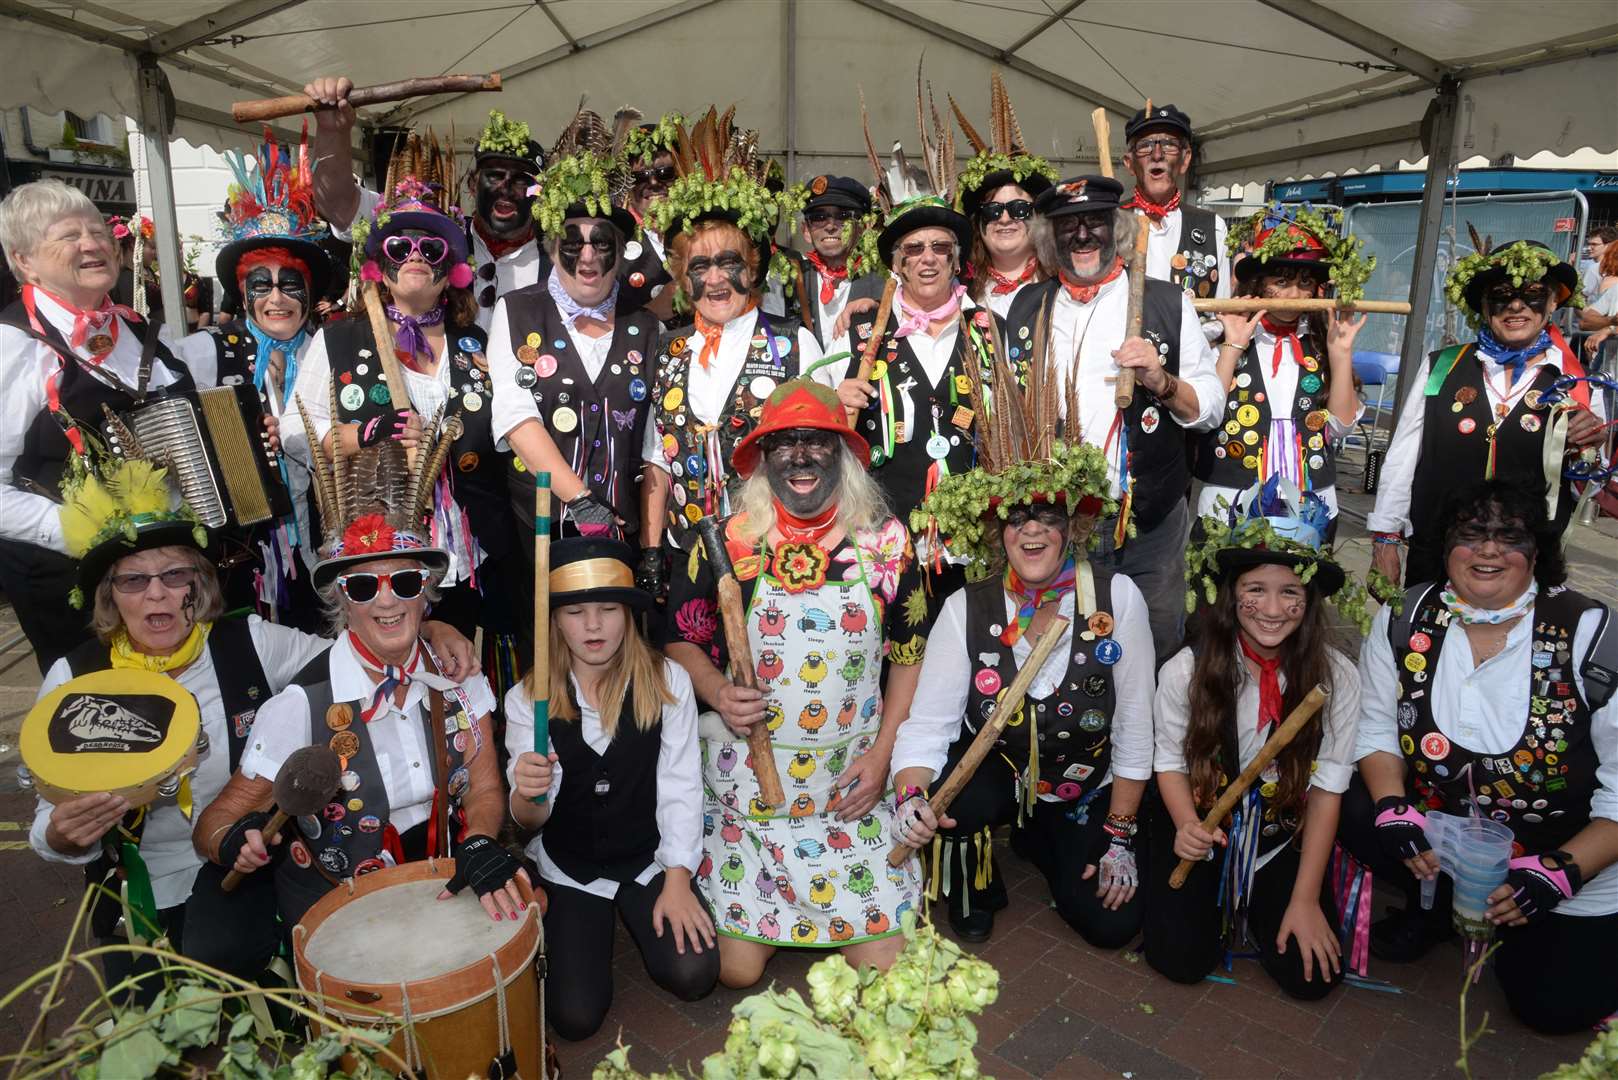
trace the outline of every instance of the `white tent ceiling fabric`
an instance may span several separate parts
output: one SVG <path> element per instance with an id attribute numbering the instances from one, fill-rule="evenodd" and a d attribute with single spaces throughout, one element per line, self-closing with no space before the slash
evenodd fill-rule
<path id="1" fill-rule="evenodd" d="M 758 129 L 767 152 L 794 151 L 797 177 L 831 169 L 867 179 L 857 111 L 862 88 L 880 151 L 898 138 L 915 147 L 916 66 L 925 51 L 925 75 L 947 120 L 949 92 L 975 124 L 987 116 L 989 71 L 1003 69 L 1030 147 L 1073 173 L 1093 167 L 1096 149 L 1088 115 L 1096 101 L 1136 109 L 1145 97 L 1184 108 L 1205 136 L 1201 180 L 1210 184 L 1392 167 L 1423 155 L 1415 132 L 1434 87 L 1409 73 L 1387 73 L 1371 39 L 1378 35 L 1464 76 L 1459 134 L 1469 154 L 1526 156 L 1542 151 L 1618 151 L 1618 2 L 1567 0 L 1550 10 L 1537 0 L 1340 0 L 1273 7 L 1259 0 L 810 0 L 562 0 L 364 0 L 292 2 L 239 26 L 244 5 L 275 8 L 262 0 L 144 0 L 125 11 L 77 0 L 0 0 L 0 106 L 121 115 L 135 113 L 137 64 L 107 34 L 135 43 L 212 14 L 232 28 L 162 61 L 176 99 L 176 136 L 215 148 L 257 142 L 259 126 L 231 126 L 226 115 L 234 99 L 292 92 L 316 74 L 342 73 L 362 85 L 443 72 L 504 72 L 505 92 L 424 99 L 366 110 L 370 120 L 414 120 L 469 144 L 493 106 L 528 122 L 543 143 L 561 129 L 582 97 L 603 114 L 630 102 L 649 114 L 736 102 L 739 123 Z M 1324 18 L 1343 16 L 1371 33 L 1353 45 L 1287 13 L 1294 6 Z M 1505 73 L 1465 77 L 1480 59 L 1519 61 Z M 1122 118 L 1113 117 L 1114 155 L 1121 151 Z M 295 134 L 296 117 L 277 128 Z M 1357 95 L 1370 103 L 1339 107 Z"/>

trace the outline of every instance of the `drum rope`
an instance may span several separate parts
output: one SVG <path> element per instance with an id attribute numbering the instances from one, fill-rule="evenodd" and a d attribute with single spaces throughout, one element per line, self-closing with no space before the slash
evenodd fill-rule
<path id="1" fill-rule="evenodd" d="M 500 1056 L 512 1050 L 508 1021 L 505 981 L 502 974 L 497 956 L 491 952 L 489 957 L 492 965 L 495 987 L 497 1010 L 497 1026 L 500 1051 Z"/>
<path id="2" fill-rule="evenodd" d="M 401 994 L 401 1008 L 404 1026 L 403 1034 L 404 1038 L 405 1060 L 407 1069 L 413 1073 L 425 1068 L 425 1062 L 421 1057 L 414 1029 L 414 1019 L 411 1007 L 408 986 L 406 982 L 401 981 L 399 985 Z"/>

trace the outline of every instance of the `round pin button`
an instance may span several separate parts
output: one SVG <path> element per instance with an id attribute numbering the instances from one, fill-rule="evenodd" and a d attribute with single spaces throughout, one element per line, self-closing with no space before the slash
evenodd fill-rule
<path id="1" fill-rule="evenodd" d="M 672 411 L 680 407 L 684 399 L 684 390 L 677 386 L 669 389 L 665 395 L 663 402 L 663 406 L 665 410 Z"/>
<path id="2" fill-rule="evenodd" d="M 1409 643 L 1411 649 L 1417 653 L 1426 653 L 1431 649 L 1432 641 L 1429 635 L 1423 632 L 1418 631 L 1411 636 Z"/>
<path id="3" fill-rule="evenodd" d="M 1438 760 L 1447 756 L 1450 749 L 1449 740 L 1439 732 L 1431 732 L 1421 738 L 1420 746 L 1422 754 L 1430 760 Z"/>
<path id="4" fill-rule="evenodd" d="M 1101 663 L 1109 666 L 1117 663 L 1123 652 L 1122 646 L 1114 639 L 1109 637 L 1098 641 L 1094 648 L 1096 659 Z"/>
<path id="5" fill-rule="evenodd" d="M 985 668 L 978 671 L 974 677 L 974 685 L 980 693 L 986 696 L 996 694 L 1002 686 L 1002 680 L 998 673 L 990 669 Z"/>
<path id="6" fill-rule="evenodd" d="M 1088 733 L 1094 733 L 1102 730 L 1106 725 L 1106 716 L 1098 709 L 1091 708 L 1081 714 L 1079 721 L 1080 728 Z"/>
<path id="7" fill-rule="evenodd" d="M 542 378 L 548 378 L 556 373 L 558 365 L 556 357 L 548 352 L 537 356 L 534 362 L 534 369 L 537 375 Z"/>
<path id="8" fill-rule="evenodd" d="M 564 406 L 556 410 L 552 415 L 552 426 L 558 431 L 565 434 L 574 431 L 578 425 L 578 415 L 569 407 Z"/>

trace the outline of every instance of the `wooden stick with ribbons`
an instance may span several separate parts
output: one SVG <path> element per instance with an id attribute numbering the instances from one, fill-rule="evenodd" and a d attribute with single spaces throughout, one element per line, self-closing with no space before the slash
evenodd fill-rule
<path id="1" fill-rule="evenodd" d="M 1227 787 L 1201 822 L 1203 828 L 1211 832 L 1230 813 L 1267 766 L 1297 735 L 1322 707 L 1330 694 L 1324 685 L 1317 684 L 1297 705 L 1232 784 Z M 1193 860 L 1181 859 L 1169 879 L 1170 888 L 1181 889 L 1194 865 Z"/>
<path id="2" fill-rule="evenodd" d="M 535 472 L 534 599 L 534 640 L 531 685 L 533 700 L 534 752 L 543 756 L 549 753 L 548 722 L 550 669 L 549 552 L 552 527 L 551 516 L 551 473 Z M 547 801 L 547 794 L 540 794 L 532 800 L 538 805 Z"/>
<path id="3" fill-rule="evenodd" d="M 1261 310 L 1277 313 L 1297 313 L 1333 311 L 1409 315 L 1412 309 L 1408 302 L 1371 300 L 1343 301 L 1329 298 L 1267 299 L 1260 297 L 1239 297 L 1227 299 L 1211 298 L 1192 299 L 1192 307 L 1199 313 L 1253 314 Z"/>
<path id="4" fill-rule="evenodd" d="M 705 516 L 696 523 L 695 529 L 700 536 L 716 582 L 717 598 L 730 659 L 731 678 L 737 686 L 758 689 L 757 673 L 751 648 L 741 590 L 717 520 L 711 516 Z M 767 723 L 762 721 L 748 728 L 747 742 L 754 772 L 759 784 L 761 802 L 770 807 L 782 806 L 786 801 L 773 752 L 773 743 Z"/>
<path id="5" fill-rule="evenodd" d="M 992 717 L 980 729 L 958 763 L 928 802 L 936 818 L 941 818 L 993 748 L 1010 720 L 1019 711 L 1033 681 L 1053 651 L 1070 622 L 1067 617 L 1058 615 L 1051 620 L 1012 682 L 998 700 Z M 918 850 L 899 843 L 890 850 L 888 862 L 891 867 L 899 867 Z"/>
<path id="6" fill-rule="evenodd" d="M 375 350 L 389 391 L 391 407 L 396 410 L 408 410 L 412 408 L 408 388 L 384 311 L 384 305 L 376 282 L 366 281 L 361 286 L 362 303 L 366 311 L 375 343 Z M 413 472 L 416 463 L 417 448 L 406 448 L 407 461 Z"/>
<path id="7" fill-rule="evenodd" d="M 862 382 L 870 382 L 874 368 L 875 355 L 884 336 L 887 322 L 890 316 L 899 281 L 898 277 L 890 272 L 881 297 L 870 337 L 862 351 L 856 379 Z M 846 410 L 848 425 L 853 428 L 859 410 L 850 407 Z"/>
<path id="8" fill-rule="evenodd" d="M 346 99 L 355 108 L 442 93 L 497 92 L 502 90 L 500 73 L 476 75 L 449 75 L 414 78 L 352 89 Z M 331 108 L 304 94 L 292 94 L 284 97 L 239 101 L 232 104 L 232 117 L 238 124 L 275 119 Z"/>
<path id="9" fill-rule="evenodd" d="M 339 755 L 326 744 L 303 747 L 290 753 L 277 772 L 273 785 L 276 809 L 261 831 L 266 848 L 290 820 L 321 813 L 339 790 L 343 765 Z M 232 868 L 221 883 L 222 892 L 229 893 L 236 889 L 245 875 Z"/>

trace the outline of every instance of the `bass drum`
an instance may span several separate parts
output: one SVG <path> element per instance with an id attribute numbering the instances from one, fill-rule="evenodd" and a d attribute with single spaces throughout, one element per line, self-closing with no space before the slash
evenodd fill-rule
<path id="1" fill-rule="evenodd" d="M 543 954 L 542 906 L 531 888 L 517 879 L 526 906 L 517 922 L 491 920 L 469 889 L 448 900 L 436 899 L 454 871 L 453 860 L 428 860 L 387 868 L 342 882 L 312 906 L 291 935 L 298 986 L 316 997 L 315 1008 L 343 1024 L 374 1025 L 382 1017 L 401 1025 L 389 1048 L 415 1075 L 432 1080 L 465 1080 L 468 1076 L 546 1079 L 542 985 L 538 970 Z M 391 1072 L 399 1063 L 384 1057 L 378 1063 Z"/>

